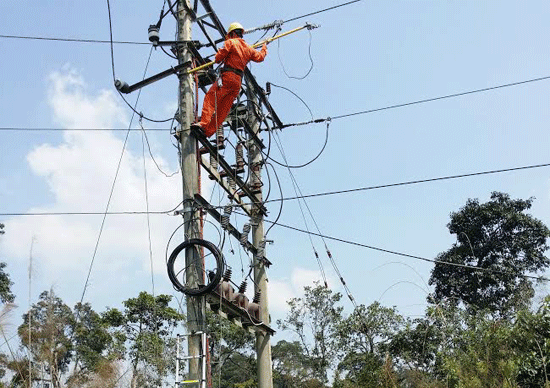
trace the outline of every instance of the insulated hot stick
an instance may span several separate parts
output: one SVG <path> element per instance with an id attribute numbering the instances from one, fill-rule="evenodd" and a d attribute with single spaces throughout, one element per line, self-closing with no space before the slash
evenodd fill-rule
<path id="1" fill-rule="evenodd" d="M 143 80 L 133 85 L 128 85 L 127 83 L 120 80 L 115 80 L 115 86 L 119 92 L 126 94 L 130 93 L 141 88 L 166 77 L 172 74 L 177 74 L 191 64 L 187 62 L 166 70 L 158 74 Z M 308 23 L 303 26 L 293 29 L 252 45 L 253 49 L 261 46 L 265 43 L 268 44 L 273 41 L 301 30 L 306 29 L 310 30 L 319 27 Z M 211 66 L 216 62 L 212 61 L 185 71 L 185 74 L 191 74 Z"/>
<path id="2" fill-rule="evenodd" d="M 320 26 L 309 24 L 305 25 L 280 34 L 257 43 L 251 46 L 255 48 L 261 47 L 264 43 L 268 44 L 276 40 L 291 34 L 307 28 L 309 30 L 319 27 Z M 206 63 L 197 67 L 187 70 L 187 74 L 191 74 L 195 72 L 199 71 L 215 64 L 215 60 L 210 62 Z"/>

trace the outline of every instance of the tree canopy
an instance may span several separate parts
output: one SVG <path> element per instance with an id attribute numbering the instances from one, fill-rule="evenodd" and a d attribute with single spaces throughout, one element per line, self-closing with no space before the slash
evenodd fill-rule
<path id="1" fill-rule="evenodd" d="M 550 235 L 550 230 L 541 221 L 526 213 L 531 207 L 533 199 L 511 199 L 508 194 L 493 191 L 490 201 L 481 204 L 478 199 L 469 199 L 464 207 L 457 212 L 453 212 L 448 227 L 450 233 L 456 236 L 457 242 L 448 250 L 439 254 L 429 282 L 435 289 L 428 300 L 437 303 L 443 300 L 456 304 L 463 302 L 469 310 L 487 310 L 498 315 L 509 315 L 527 306 L 534 293 L 533 281 L 524 276 L 546 269 L 550 264 L 550 259 L 544 254 L 548 248 L 547 239 Z"/>
<path id="2" fill-rule="evenodd" d="M 6 263 L 0 261 L 0 299 L 3 303 L 14 302 L 15 296 L 11 291 L 11 287 L 13 283 L 10 278 L 9 274 L 4 271 L 5 266 L 6 268 Z"/>

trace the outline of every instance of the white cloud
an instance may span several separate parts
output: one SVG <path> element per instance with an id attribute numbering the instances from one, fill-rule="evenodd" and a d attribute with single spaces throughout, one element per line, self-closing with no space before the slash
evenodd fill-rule
<path id="1" fill-rule="evenodd" d="M 28 210 L 33 212 L 104 212 L 123 147 L 124 141 L 110 131 L 65 131 L 60 144 L 42 144 L 33 149 L 26 157 L 32 174 L 43 177 L 54 201 Z M 4 240 L 4 254 L 20 262 L 27 262 L 31 238 L 36 237 L 34 256 L 45 270 L 44 275 L 51 284 L 68 277 L 83 279 L 89 267 L 103 215 L 95 216 L 57 216 L 12 218 L 4 222 L 10 228 L 10 235 L 18 237 Z M 110 128 L 128 125 L 127 111 L 113 91 L 102 90 L 94 94 L 76 70 L 66 67 L 61 71 L 50 74 L 48 88 L 48 102 L 52 109 L 53 118 L 64 128 Z M 150 273 L 149 247 L 146 216 L 108 215 L 96 257 L 92 278 L 96 287 L 106 287 L 105 280 L 116 278 L 115 274 L 120 270 Z M 140 143 L 139 149 L 136 153 L 126 148 L 111 201 L 109 211 L 142 211 L 146 210 L 143 164 L 141 153 L 141 134 L 134 132 L 129 136 Z M 166 178 L 158 172 L 151 159 L 146 155 L 146 162 L 150 210 L 155 211 L 173 209 L 181 200 L 181 177 Z M 155 272 L 165 272 L 164 255 L 167 240 L 180 221 L 177 217 L 151 215 L 151 234 Z M 167 171 L 173 169 L 161 156 L 155 155 L 158 164 Z"/>
<path id="2" fill-rule="evenodd" d="M 269 284 L 269 308 L 273 315 L 284 315 L 288 310 L 287 301 L 294 297 L 303 297 L 304 286 L 314 286 L 314 282 L 322 282 L 322 276 L 318 270 L 311 270 L 298 267 L 294 267 L 292 271 L 290 278 L 280 279 L 270 279 Z M 328 278 L 327 282 L 330 288 L 337 283 L 332 278 Z"/>

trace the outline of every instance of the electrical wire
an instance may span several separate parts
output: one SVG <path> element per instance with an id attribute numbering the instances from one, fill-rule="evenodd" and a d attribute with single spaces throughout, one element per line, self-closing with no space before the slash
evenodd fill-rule
<path id="1" fill-rule="evenodd" d="M 178 19 L 176 14 L 174 10 L 173 9 L 173 5 L 172 5 L 170 0 L 167 0 L 168 3 L 170 8 L 169 9 L 172 14 L 176 20 Z M 177 3 L 177 1 L 175 1 L 174 4 L 175 6 Z"/>
<path id="2" fill-rule="evenodd" d="M 302 168 L 307 166 L 314 162 L 321 156 L 325 149 L 328 143 L 329 135 L 330 120 L 326 120 L 326 131 L 324 144 L 319 152 L 314 158 L 307 162 L 299 165 L 290 165 L 279 162 L 272 158 L 267 155 L 265 156 L 269 159 L 280 166 L 288 168 L 295 169 Z"/>
<path id="3" fill-rule="evenodd" d="M 146 165 L 145 150 L 146 136 L 145 129 L 142 133 L 142 151 L 143 167 L 144 185 L 146 208 L 147 212 L 146 216 L 147 222 L 148 240 L 149 248 L 150 268 L 151 272 L 152 292 L 153 297 L 155 297 L 155 288 L 154 275 L 153 258 L 150 221 L 149 208 L 149 201 L 148 186 Z"/>
<path id="4" fill-rule="evenodd" d="M 115 62 L 114 53 L 112 19 L 110 5 L 110 0 L 107 0 L 108 16 L 109 23 L 110 45 L 111 63 L 113 79 L 113 82 L 116 82 Z M 144 115 L 140 112 L 137 112 L 135 108 L 128 102 L 121 92 L 117 89 L 118 92 L 121 98 L 132 111 L 139 116 L 149 121 L 157 123 L 163 123 L 172 120 L 172 118 L 162 120 L 154 119 L 148 117 Z M 149 57 L 147 61 L 147 66 L 149 64 L 153 50 L 153 46 L 150 48 Z M 141 88 L 140 93 L 141 95 Z M 145 77 L 142 78 L 145 79 Z"/>
<path id="5" fill-rule="evenodd" d="M 354 306 L 357 309 L 357 304 L 340 271 L 330 251 L 324 238 L 321 237 L 328 257 L 340 281 L 346 292 L 348 297 Z M 320 229 L 316 220 L 306 200 L 303 198 L 302 199 L 309 214 L 320 236 L 322 236 Z M 303 195 L 300 188 L 297 183 L 292 173 L 290 167 L 289 170 L 292 179 L 301 196 L 303 197 Z M 286 158 L 283 151 L 281 146 L 276 142 L 282 154 L 286 163 Z M 323 278 L 325 282 L 325 287 L 329 288 L 324 272 L 322 272 Z M 320 266 L 323 267 L 317 253 L 316 251 L 315 253 Z M 327 132 L 328 130 L 328 124 L 327 126 Z"/>
<path id="6" fill-rule="evenodd" d="M 431 178 L 419 180 L 407 181 L 389 184 L 363 187 L 352 189 L 343 190 L 320 193 L 290 197 L 265 201 L 265 203 L 286 200 L 297 200 L 305 198 L 309 198 L 333 195 L 379 189 L 402 186 L 439 181 L 456 179 L 477 176 L 488 175 L 522 170 L 537 169 L 535 168 L 549 167 L 550 163 L 546 163 L 544 164 L 540 164 L 509 168 L 505 169 L 493 170 L 471 173 Z"/>
<path id="7" fill-rule="evenodd" d="M 325 287 L 328 287 L 328 284 L 322 262 L 316 249 L 310 234 L 308 234 L 308 237 L 318 264 L 319 269 L 325 285 Z M 296 196 L 300 193 L 302 195 L 300 188 L 293 174 L 291 168 L 287 167 Z M 302 201 L 298 201 L 299 208 L 307 231 L 309 232 L 309 227 L 302 206 L 301 202 L 303 201 L 309 211 L 309 208 L 304 198 Z M 281 144 L 277 140 L 275 137 L 275 143 L 284 159 L 285 163 L 288 163 L 284 150 Z M 312 217 L 311 210 L 309 215 Z M 276 132 L 276 138 L 278 135 Z"/>
<path id="8" fill-rule="evenodd" d="M 134 113 L 132 115 L 123 145 L 120 157 L 117 166 L 106 207 L 103 216 L 97 240 L 94 249 L 88 272 L 82 294 L 80 303 L 83 303 L 85 295 L 97 253 L 108 212 L 114 191 L 115 185 L 117 180 L 130 132 L 134 117 Z M 107 0 L 111 38 L 112 41 L 112 24 L 110 10 L 110 2 Z M 111 53 L 113 77 L 115 77 L 115 73 L 113 49 L 113 45 L 111 43 Z M 145 78 L 148 68 L 151 56 L 151 49 L 143 74 L 143 79 Z M 137 107 L 141 93 L 141 89 L 136 98 L 135 107 Z M 135 113 L 135 108 L 132 109 Z"/>
<path id="9" fill-rule="evenodd" d="M 501 271 L 485 268 L 470 266 L 462 264 L 425 258 L 420 256 L 394 251 L 369 245 L 335 237 L 307 231 L 291 226 L 279 223 L 275 225 L 288 229 L 304 233 L 308 233 L 312 235 L 339 242 L 381 252 L 428 262 L 475 270 L 492 273 L 505 274 L 509 275 L 509 273 L 505 271 Z M 543 281 L 550 281 L 550 279 L 545 277 L 540 277 L 528 275 L 518 275 L 522 277 Z M 264 222 L 273 223 L 272 221 L 266 220 Z"/>
<path id="10" fill-rule="evenodd" d="M 362 1 L 363 0 L 354 0 L 345 3 L 334 6 L 317 11 L 312 12 L 307 14 L 291 18 L 283 21 L 282 24 L 283 24 L 303 18 L 314 15 L 331 10 L 345 6 Z"/>
<path id="11" fill-rule="evenodd" d="M 268 234 L 275 224 L 276 223 L 277 223 L 279 219 L 282 214 L 282 212 L 284 201 L 280 201 L 281 203 L 278 214 L 274 222 L 267 230 L 264 236 L 266 238 Z M 271 167 L 273 170 L 279 189 L 282 198 L 282 187 L 277 173 L 273 165 L 267 162 L 266 166 Z M 267 172 L 267 167 L 266 170 Z"/>
<path id="12" fill-rule="evenodd" d="M 0 131 L 128 131 L 128 128 L 46 128 L 42 128 L 34 127 L 36 128 L 24 127 L 0 127 Z M 148 131 L 170 131 L 172 128 L 149 128 Z M 134 129 L 130 129 L 131 132 L 140 131 L 141 129 L 136 128 Z"/>
<path id="13" fill-rule="evenodd" d="M 111 1 L 107 0 L 108 15 L 110 40 L 110 47 L 111 63 L 111 67 L 113 79 L 113 82 L 117 81 L 116 80 L 115 66 L 114 55 L 114 48 L 113 35 L 112 20 L 111 13 L 110 2 Z"/>
<path id="14" fill-rule="evenodd" d="M 161 47 L 160 45 L 162 51 L 169 57 L 176 60 L 179 59 L 174 55 L 172 54 L 165 50 L 167 49 L 163 48 L 165 47 L 161 45 Z"/>
<path id="15" fill-rule="evenodd" d="M 269 156 L 270 146 L 268 149 L 268 153 L 265 154 L 267 158 L 280 166 L 288 168 L 302 168 L 307 166 L 317 160 L 321 155 L 324 151 L 328 143 L 329 131 L 330 119 L 326 119 L 327 125 L 326 132 L 325 141 L 320 151 L 314 158 L 307 162 L 300 165 L 290 165 L 282 163 Z M 299 99 L 307 108 L 311 116 L 313 121 L 313 114 L 310 108 L 306 102 L 299 96 L 294 92 L 288 88 L 271 83 L 271 85 L 285 90 L 289 92 Z M 268 133 L 271 135 L 271 131 Z M 270 136 L 270 141 L 272 140 Z"/>
<path id="16" fill-rule="evenodd" d="M 130 211 L 108 212 L 107 213 L 103 212 L 44 212 L 22 213 L 0 213 L 0 216 L 4 216 L 8 217 L 15 216 L 75 216 L 102 215 L 142 215 L 146 214 L 159 215 L 170 215 L 178 208 L 174 208 L 174 209 L 166 211 Z"/>
<path id="17" fill-rule="evenodd" d="M 314 62 L 311 54 L 312 40 L 312 35 L 310 30 L 308 30 L 309 36 L 309 46 L 308 51 L 310 63 L 311 64 L 309 69 L 304 76 L 301 76 L 301 77 L 289 75 L 282 61 L 280 54 L 280 40 L 277 41 L 277 51 L 279 62 L 286 76 L 291 79 L 302 80 L 306 78 L 310 74 L 314 67 Z"/>
<path id="18" fill-rule="evenodd" d="M 309 198 L 333 195 L 386 188 L 440 181 L 485 175 L 524 170 L 546 167 L 550 167 L 550 163 L 542 164 L 495 170 L 456 175 L 412 181 L 408 181 L 390 184 L 364 187 L 352 189 L 319 193 L 282 198 L 266 201 L 263 203 L 279 202 L 289 200 L 298 200 L 304 198 Z M 32 213 L 0 213 L 0 216 L 8 217 L 13 216 L 42 216 L 65 215 L 103 215 L 103 212 L 34 212 Z M 123 211 L 119 212 L 108 212 L 109 215 L 127 215 L 146 214 L 142 211 Z M 172 213 L 181 205 L 181 201 L 175 208 L 170 210 L 149 212 L 149 214 L 160 214 L 164 215 Z"/>
<path id="19" fill-rule="evenodd" d="M 140 125 L 144 139 L 145 143 L 146 142 L 149 153 L 150 156 L 158 170 L 159 171 L 165 176 L 168 178 L 172 177 L 181 171 L 180 170 L 179 168 L 176 172 L 169 174 L 167 173 L 162 170 L 154 157 L 152 153 L 151 147 L 147 136 L 145 128 L 144 128 L 141 120 L 139 121 Z"/>
<path id="20" fill-rule="evenodd" d="M 166 4 L 166 0 L 161 11 L 161 15 L 157 24 L 160 28 L 161 21 L 166 17 L 168 13 L 172 13 L 175 16 L 173 8 L 177 5 L 177 1 L 175 1 L 172 5 L 170 1 L 168 1 L 169 7 L 169 8 L 164 14 L 164 5 Z"/>
<path id="21" fill-rule="evenodd" d="M 453 94 L 445 95 L 437 97 L 388 106 L 346 114 L 330 117 L 317 119 L 304 122 L 286 124 L 281 127 L 284 128 L 295 126 L 300 126 L 344 118 L 352 116 L 372 113 L 387 110 L 421 104 L 446 99 L 472 94 L 521 85 L 531 83 L 549 80 L 550 76 L 546 76 L 537 78 L 505 84 Z M 52 131 L 61 130 L 66 131 L 77 130 L 128 130 L 124 128 L 113 128 L 109 129 L 103 128 L 75 129 L 53 128 L 36 128 L 14 127 L 0 127 L 0 131 Z M 170 129 L 149 129 L 151 130 L 168 130 Z M 164 120 L 163 123 L 170 120 Z"/>
<path id="22" fill-rule="evenodd" d="M 65 42 L 88 43 L 94 43 L 109 44 L 112 42 L 109 40 L 82 39 L 73 38 L 75 39 L 69 38 L 43 37 L 33 36 L 7 35 L 0 35 L 0 38 L 18 39 L 33 40 L 54 41 Z M 113 44 L 119 44 L 142 45 L 150 45 L 150 42 L 145 42 L 123 41 L 112 41 Z"/>
<path id="23" fill-rule="evenodd" d="M 310 114 L 312 122 L 313 120 L 313 115 L 312 111 L 309 106 L 300 96 L 290 89 L 276 84 L 270 82 L 270 85 L 287 91 L 294 95 L 295 97 L 299 99 L 308 110 Z"/>
<path id="24" fill-rule="evenodd" d="M 313 120 L 310 121 L 283 125 L 280 129 L 294 126 L 300 126 L 315 123 L 320 123 L 330 119 L 333 120 L 383 111 L 427 103 L 441 100 L 454 98 L 472 94 L 480 93 L 516 86 L 548 80 L 550 79 L 550 76 L 540 77 L 526 80 L 477 89 L 430 98 L 424 99 L 398 104 L 377 108 L 365 110 L 357 112 Z"/>

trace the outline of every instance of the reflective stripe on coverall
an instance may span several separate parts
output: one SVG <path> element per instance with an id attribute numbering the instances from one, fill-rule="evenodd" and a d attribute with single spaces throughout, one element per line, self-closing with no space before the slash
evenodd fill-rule
<path id="1" fill-rule="evenodd" d="M 203 104 L 200 125 L 204 130 L 206 136 L 209 137 L 215 133 L 217 128 L 221 125 L 227 116 L 235 99 L 239 95 L 241 84 L 241 76 L 230 71 L 222 72 L 222 88 L 218 87 L 217 81 L 211 86 L 206 95 Z M 267 54 L 267 48 L 265 43 L 259 52 L 250 46 L 241 38 L 235 38 L 233 39 L 226 39 L 224 46 L 216 53 L 215 62 L 218 63 L 225 61 L 225 66 L 243 71 L 249 61 L 262 62 Z"/>

